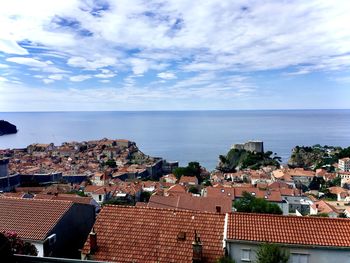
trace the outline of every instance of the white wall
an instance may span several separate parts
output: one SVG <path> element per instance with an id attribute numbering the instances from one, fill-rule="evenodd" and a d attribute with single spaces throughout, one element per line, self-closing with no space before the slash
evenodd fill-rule
<path id="1" fill-rule="evenodd" d="M 43 257 L 44 255 L 44 251 L 43 244 L 38 242 L 29 242 L 34 245 L 38 251 L 38 255 L 36 256 L 40 257 Z"/>
<path id="2" fill-rule="evenodd" d="M 291 253 L 306 254 L 308 255 L 308 263 L 327 263 L 331 262 L 344 263 L 350 263 L 350 248 L 346 250 L 344 249 L 315 248 L 301 248 L 289 246 L 285 248 Z M 246 244 L 237 242 L 238 243 L 228 242 L 227 246 L 230 257 L 235 260 L 236 263 L 247 262 L 255 262 L 256 258 L 256 252 L 258 249 L 258 245 L 251 243 Z M 251 249 L 251 261 L 242 261 L 241 259 L 242 253 L 242 249 Z M 290 256 L 289 262 L 292 263 L 292 256 Z"/>

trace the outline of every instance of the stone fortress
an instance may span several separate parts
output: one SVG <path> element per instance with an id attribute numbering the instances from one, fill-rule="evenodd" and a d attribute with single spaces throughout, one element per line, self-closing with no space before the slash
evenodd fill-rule
<path id="1" fill-rule="evenodd" d="M 236 149 L 241 150 L 245 149 L 244 150 L 258 153 L 262 153 L 264 152 L 263 141 L 255 140 L 251 140 L 249 141 L 244 143 L 234 144 L 232 145 L 231 149 Z"/>

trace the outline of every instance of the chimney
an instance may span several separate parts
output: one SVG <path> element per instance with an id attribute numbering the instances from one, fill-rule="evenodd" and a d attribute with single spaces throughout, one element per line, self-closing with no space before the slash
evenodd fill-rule
<path id="1" fill-rule="evenodd" d="M 193 243 L 192 242 L 193 248 L 193 253 L 192 262 L 195 263 L 201 263 L 202 261 L 202 243 L 201 243 L 199 235 L 197 235 L 196 229 L 195 231 L 195 239 Z"/>
<path id="2" fill-rule="evenodd" d="M 98 246 L 97 245 L 97 234 L 94 230 L 94 227 L 91 232 L 89 234 L 90 250 L 90 254 L 94 254 L 97 250 Z"/>

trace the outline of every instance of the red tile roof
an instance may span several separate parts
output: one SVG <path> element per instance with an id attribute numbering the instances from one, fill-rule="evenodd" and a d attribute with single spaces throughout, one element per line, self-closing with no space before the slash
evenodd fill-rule
<path id="1" fill-rule="evenodd" d="M 269 201 L 276 202 L 282 202 L 281 192 L 277 191 L 267 191 L 252 187 L 237 187 L 233 188 L 227 187 L 207 187 L 206 190 L 206 196 L 209 197 L 228 197 L 234 200 L 242 197 L 244 192 L 247 192 L 253 195 L 258 198 L 263 198 Z"/>
<path id="2" fill-rule="evenodd" d="M 223 255 L 223 244 L 224 214 L 177 210 L 148 208 L 142 207 L 105 206 L 100 213 L 94 226 L 94 229 L 97 234 L 97 241 L 98 249 L 92 257 L 96 260 L 115 262 L 191 262 L 193 253 L 192 245 L 195 229 L 200 236 L 203 246 L 203 257 L 206 262 L 214 262 Z M 89 253 L 89 238 L 82 251 L 85 254 Z M 185 240 L 178 240 L 178 236 L 180 232 L 185 233 Z"/>
<path id="3" fill-rule="evenodd" d="M 197 177 L 193 176 L 181 176 L 179 183 L 181 184 L 182 183 L 187 184 L 189 183 L 198 184 L 198 180 Z"/>
<path id="4" fill-rule="evenodd" d="M 185 187 L 181 185 L 177 184 L 176 184 L 172 186 L 167 189 L 166 192 L 169 195 L 174 195 L 185 194 L 187 193 Z"/>
<path id="5" fill-rule="evenodd" d="M 238 240 L 262 242 L 267 242 L 291 244 L 322 246 L 350 247 L 350 223 L 349 219 L 338 219 L 318 217 L 306 217 L 286 216 L 262 214 L 244 213 L 234 213 L 229 215 L 228 235 L 227 238 L 233 240 Z"/>
<path id="6" fill-rule="evenodd" d="M 152 195 L 150 199 L 148 204 L 146 204 L 147 207 L 160 208 L 176 209 L 185 210 L 190 210 L 207 212 L 211 212 L 216 213 L 216 207 L 220 207 L 221 213 L 227 213 L 232 211 L 232 202 L 230 198 L 222 197 L 199 197 L 183 195 L 175 196 L 162 196 Z"/>
<path id="7" fill-rule="evenodd" d="M 4 197 L 0 198 L 0 231 L 13 231 L 17 233 L 20 238 L 35 240 L 41 240 L 45 239 L 50 230 L 55 226 L 63 215 L 69 210 L 73 203 L 66 201 L 42 200 L 27 199 Z"/>
<path id="8" fill-rule="evenodd" d="M 74 203 L 83 204 L 91 204 L 92 202 L 92 198 L 90 197 L 82 197 L 77 195 L 71 194 L 60 194 L 56 195 L 44 194 L 36 194 L 34 197 L 34 199 L 40 199 L 53 200 L 57 200 L 70 201 Z"/>

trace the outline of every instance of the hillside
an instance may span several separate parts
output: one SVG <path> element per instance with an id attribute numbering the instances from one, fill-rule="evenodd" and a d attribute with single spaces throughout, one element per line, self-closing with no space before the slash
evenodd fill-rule
<path id="1" fill-rule="evenodd" d="M 271 165 L 279 167 L 281 159 L 275 153 L 272 158 L 273 152 L 269 151 L 262 153 L 257 153 L 249 151 L 242 149 L 231 149 L 225 156 L 220 154 L 219 159 L 219 163 L 216 169 L 225 172 L 234 172 L 237 170 L 248 168 L 253 169 L 258 169 L 263 166 Z"/>

